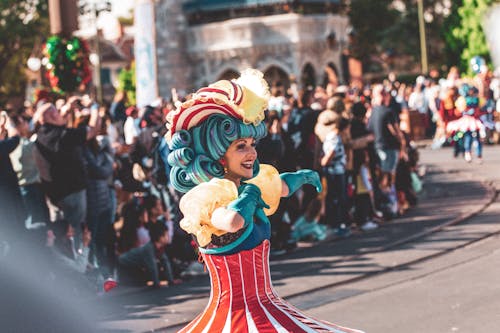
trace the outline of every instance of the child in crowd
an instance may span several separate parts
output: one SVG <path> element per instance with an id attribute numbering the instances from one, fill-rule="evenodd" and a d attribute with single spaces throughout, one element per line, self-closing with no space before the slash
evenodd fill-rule
<path id="1" fill-rule="evenodd" d="M 327 226 L 318 223 L 321 214 L 322 204 L 321 200 L 315 197 L 309 204 L 307 208 L 305 213 L 296 221 L 292 228 L 291 238 L 295 241 L 302 241 L 307 240 L 320 241 L 325 239 L 328 235 L 328 231 Z"/>
<path id="2" fill-rule="evenodd" d="M 330 110 L 325 110 L 318 116 L 318 120 L 315 129 L 315 133 L 323 143 L 322 147 L 323 155 L 320 162 L 323 169 L 323 173 L 327 180 L 327 192 L 325 200 L 325 215 L 326 222 L 332 225 L 335 229 L 335 235 L 342 237 L 348 237 L 351 233 L 348 227 L 350 223 L 347 208 L 348 203 L 347 192 L 346 165 L 347 159 L 342 138 L 342 134 L 346 131 L 350 131 L 349 121 L 345 118 L 341 118 L 338 114 Z"/>
<path id="3" fill-rule="evenodd" d="M 144 224 L 147 222 L 147 211 L 143 204 L 139 203 L 139 198 L 134 198 L 126 203 L 121 210 L 121 215 L 123 219 L 123 224 L 119 233 L 120 235 L 118 245 L 118 252 L 123 253 L 129 251 L 130 249 L 138 247 L 149 242 L 149 234 Z"/>
<path id="4" fill-rule="evenodd" d="M 150 242 L 138 248 L 134 248 L 127 252 L 120 255 L 119 260 L 118 271 L 120 283 L 127 285 L 145 285 L 151 280 L 153 287 L 160 287 L 160 279 L 165 278 L 170 285 L 181 283 L 181 280 L 174 279 L 169 259 L 165 253 L 165 247 L 169 242 L 168 231 L 164 223 L 154 223 L 149 225 Z"/>
<path id="5" fill-rule="evenodd" d="M 172 272 L 175 277 L 179 276 L 186 264 L 179 258 L 183 258 L 183 254 L 176 252 L 172 245 L 174 241 L 178 241 L 175 236 L 175 222 L 169 217 L 171 216 L 160 198 L 155 195 L 148 195 L 144 201 L 144 205 L 146 206 L 148 218 L 147 228 L 154 224 L 164 224 L 168 231 L 168 241 L 165 247 L 165 255 L 171 264 Z"/>

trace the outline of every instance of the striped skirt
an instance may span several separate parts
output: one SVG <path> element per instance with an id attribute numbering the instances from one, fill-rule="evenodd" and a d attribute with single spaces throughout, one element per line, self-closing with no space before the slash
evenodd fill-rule
<path id="1" fill-rule="evenodd" d="M 203 312 L 179 332 L 311 332 L 361 333 L 361 331 L 346 328 L 309 317 L 279 297 L 272 286 L 269 269 L 269 241 L 266 240 L 254 249 L 230 255 L 202 255 L 211 276 L 211 293 L 209 303 Z"/>

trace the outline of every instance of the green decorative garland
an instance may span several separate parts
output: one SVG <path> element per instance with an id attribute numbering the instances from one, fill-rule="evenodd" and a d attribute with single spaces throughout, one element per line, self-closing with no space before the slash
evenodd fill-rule
<path id="1" fill-rule="evenodd" d="M 87 85 L 91 80 L 91 74 L 89 58 L 89 49 L 87 43 L 77 37 L 72 37 L 68 39 L 58 36 L 51 36 L 47 41 L 44 48 L 44 53 L 48 60 L 46 67 L 46 75 L 53 89 L 60 92 L 71 92 L 75 91 L 82 85 Z"/>

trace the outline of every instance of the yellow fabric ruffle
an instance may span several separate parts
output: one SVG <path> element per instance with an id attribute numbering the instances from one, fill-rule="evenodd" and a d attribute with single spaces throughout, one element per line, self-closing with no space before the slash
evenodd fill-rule
<path id="1" fill-rule="evenodd" d="M 205 246 L 210 243 L 212 234 L 219 236 L 227 232 L 218 229 L 213 226 L 211 222 L 211 218 L 213 211 L 217 208 L 225 206 L 238 197 L 238 193 L 236 185 L 230 180 L 214 178 L 208 182 L 199 184 L 188 192 L 181 198 L 179 206 L 184 217 L 180 222 L 180 227 L 189 233 L 195 235 L 200 246 Z"/>
<path id="2" fill-rule="evenodd" d="M 267 108 L 270 97 L 269 87 L 266 81 L 264 80 L 263 75 L 260 71 L 253 69 L 247 69 L 242 71 L 241 75 L 235 82 L 240 85 L 243 91 L 243 98 L 239 106 L 240 107 L 239 112 L 242 116 L 244 122 L 248 124 L 251 123 L 257 126 L 265 117 L 264 110 Z"/>
<path id="3" fill-rule="evenodd" d="M 226 206 L 238 197 L 238 191 L 236 185 L 231 181 L 224 179 L 214 178 L 208 182 L 200 184 L 189 191 L 181 198 L 179 206 L 181 211 L 184 216 L 180 223 L 180 227 L 187 232 L 196 236 L 199 245 L 203 247 L 210 243 L 212 234 L 219 236 L 228 232 L 213 227 L 211 221 L 212 213 L 217 208 Z M 267 216 L 272 214 L 277 210 L 280 200 L 282 188 L 281 179 L 277 170 L 270 165 L 261 164 L 259 174 L 255 177 L 247 181 L 259 187 L 262 193 L 262 198 L 271 208 L 263 210 Z"/>
<path id="4" fill-rule="evenodd" d="M 255 177 L 245 182 L 250 183 L 256 185 L 261 190 L 262 196 L 263 201 L 271 207 L 266 209 L 265 207 L 264 212 L 267 216 L 274 214 L 278 207 L 280 202 L 282 189 L 282 183 L 278 170 L 271 165 L 261 164 L 259 174 Z"/>

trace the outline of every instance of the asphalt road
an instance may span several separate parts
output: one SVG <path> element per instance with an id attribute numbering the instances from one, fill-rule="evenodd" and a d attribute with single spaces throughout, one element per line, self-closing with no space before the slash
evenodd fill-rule
<path id="1" fill-rule="evenodd" d="M 437 240 L 449 239 L 447 248 L 435 256 L 359 281 L 293 299 L 294 303 L 316 317 L 330 320 L 340 324 L 361 329 L 371 333 L 421 333 L 466 332 L 483 333 L 500 332 L 500 200 L 497 196 L 494 201 L 483 211 L 457 225 L 446 228 L 436 233 L 410 243 L 415 249 L 435 244 Z M 439 151 L 425 151 L 423 157 L 427 163 L 439 163 L 444 170 L 458 167 L 476 177 L 482 178 L 498 189 L 498 155 L 499 149 L 494 147 L 486 150 L 485 164 L 481 165 L 473 164 L 461 164 L 462 160 L 450 161 Z"/>
<path id="2" fill-rule="evenodd" d="M 403 277 L 400 271 L 389 273 L 382 276 L 331 291 L 331 293 L 346 297 L 339 301 L 324 303 L 305 310 L 316 317 L 328 319 L 344 325 L 361 329 L 371 333 L 423 333 L 465 332 L 484 333 L 500 332 L 500 248 L 500 237 L 497 235 L 465 248 L 450 253 L 444 256 L 411 267 L 411 272 Z M 304 308 L 308 304 L 303 300 L 296 299 L 296 304 Z"/>

